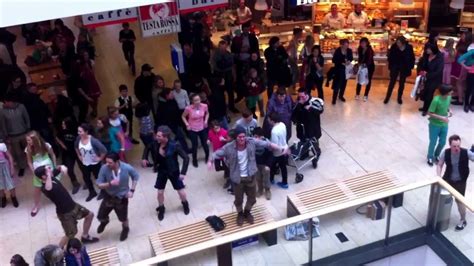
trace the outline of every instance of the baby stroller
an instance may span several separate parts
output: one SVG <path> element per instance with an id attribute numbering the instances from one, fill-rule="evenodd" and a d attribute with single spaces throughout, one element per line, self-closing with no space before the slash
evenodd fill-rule
<path id="1" fill-rule="evenodd" d="M 300 142 L 292 144 L 290 147 L 291 154 L 290 154 L 288 162 L 288 166 L 296 168 L 296 173 L 295 182 L 299 183 L 304 179 L 304 175 L 298 172 L 309 163 L 311 162 L 314 169 L 318 168 L 317 167 L 318 161 L 321 154 L 321 150 L 319 147 L 319 143 L 317 138 L 313 137 L 313 138 L 302 140 Z"/>

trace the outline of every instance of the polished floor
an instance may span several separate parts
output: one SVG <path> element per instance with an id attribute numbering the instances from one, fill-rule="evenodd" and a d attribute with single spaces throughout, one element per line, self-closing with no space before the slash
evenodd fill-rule
<path id="1" fill-rule="evenodd" d="M 273 197 L 271 201 L 260 198 L 258 203 L 267 205 L 276 220 L 286 217 L 286 194 L 376 170 L 389 169 L 400 179 L 406 181 L 435 177 L 435 167 L 429 167 L 425 162 L 428 140 L 428 120 L 417 111 L 420 104 L 409 98 L 407 91 L 402 106 L 393 101 L 386 105 L 382 103 L 387 81 L 375 81 L 368 102 L 354 100 L 355 84 L 350 80 L 346 95 L 347 103 L 338 102 L 335 106 L 328 104 L 322 117 L 323 136 L 320 141 L 323 153 L 317 170 L 307 167 L 302 172 L 305 176 L 304 182 L 297 184 L 291 182 L 288 190 L 272 187 Z M 148 169 L 144 169 L 139 166 L 142 145 L 137 145 L 128 155 L 132 164 L 137 168 L 141 176 L 134 198 L 130 200 L 129 213 L 131 231 L 127 240 L 119 242 L 120 224 L 113 213 L 111 223 L 100 237 L 102 241 L 87 247 L 91 249 L 114 245 L 118 247 L 122 265 L 151 257 L 151 249 L 147 236 L 156 231 L 169 229 L 203 219 L 209 215 L 233 211 L 233 198 L 222 189 L 222 174 L 207 170 L 202 154 L 198 169 L 190 166 L 186 182 L 191 211 L 187 217 L 183 214 L 179 198 L 169 185 L 166 191 L 166 217 L 161 223 L 156 216 L 156 191 L 153 186 L 156 176 Z M 29 214 L 32 203 L 31 174 L 27 174 L 18 185 L 19 208 L 15 209 L 10 205 L 0 211 L 0 265 L 6 265 L 15 252 L 23 255 L 31 263 L 35 252 L 44 245 L 58 242 L 63 232 L 55 213 L 54 206 L 43 197 L 41 211 L 33 219 Z M 359 214 L 353 208 L 320 217 L 321 236 L 314 240 L 313 258 L 317 259 L 382 239 L 385 232 L 385 220 L 372 221 Z M 98 29 L 94 39 L 99 56 L 96 61 L 96 74 L 104 93 L 100 102 L 102 114 L 106 106 L 112 104 L 118 94 L 118 85 L 123 83 L 132 88 L 134 79 L 131 75 L 123 58 L 118 40 L 119 26 L 108 26 Z M 264 243 L 233 252 L 235 265 L 293 265 L 308 262 L 308 242 L 286 241 L 280 228 L 278 245 L 266 247 Z M 176 75 L 170 64 L 169 45 L 177 40 L 175 35 L 142 39 L 138 38 L 136 56 L 137 66 L 147 62 L 155 67 L 154 72 L 164 76 L 167 84 L 171 84 Z M 404 206 L 393 211 L 391 235 L 415 229 L 425 224 L 428 202 L 429 187 L 405 193 Z M 474 214 L 468 213 L 468 225 L 464 232 L 454 232 L 454 226 L 459 218 L 456 207 L 452 207 L 450 228 L 444 234 L 465 254 L 474 262 Z M 461 134 L 464 147 L 470 147 L 474 140 L 473 113 L 466 114 L 455 105 L 449 127 L 449 134 Z M 216 265 L 214 250 L 207 250 L 171 261 L 171 265 Z M 97 214 L 99 201 L 85 202 L 86 191 L 82 191 L 73 198 Z M 474 201 L 473 177 L 471 173 L 466 196 L 470 202 Z M 350 241 L 342 243 L 334 235 L 342 231 Z M 17 52 L 21 55 L 23 39 L 19 38 Z M 93 220 L 93 233 L 97 227 L 99 221 Z M 330 90 L 325 88 L 326 99 L 330 97 Z M 290 169 L 290 180 L 293 181 L 294 169 Z M 141 35 L 138 28 L 133 24 L 137 36 Z"/>

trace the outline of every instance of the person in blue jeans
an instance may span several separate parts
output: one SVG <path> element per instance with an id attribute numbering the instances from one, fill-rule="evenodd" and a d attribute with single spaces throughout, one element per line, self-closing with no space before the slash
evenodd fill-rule
<path id="1" fill-rule="evenodd" d="M 446 142 L 448 132 L 448 128 L 449 118 L 452 115 L 449 109 L 451 101 L 451 96 L 450 96 L 452 88 L 448 85 L 442 85 L 439 89 L 440 95 L 435 96 L 432 101 L 428 110 L 429 120 L 429 143 L 427 159 L 427 163 L 429 166 L 433 166 L 433 160 L 437 160 Z"/>

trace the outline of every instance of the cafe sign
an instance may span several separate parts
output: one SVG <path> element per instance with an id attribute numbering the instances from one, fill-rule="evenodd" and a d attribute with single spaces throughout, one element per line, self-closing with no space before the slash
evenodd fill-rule
<path id="1" fill-rule="evenodd" d="M 218 8 L 221 7 L 226 7 L 228 4 L 229 0 L 179 0 L 179 9 L 181 14 L 212 9 Z"/>
<path id="2" fill-rule="evenodd" d="M 139 7 L 140 29 L 141 27 L 142 35 L 143 37 L 147 37 L 156 36 L 180 32 L 181 31 L 179 14 L 178 7 L 176 2 L 166 2 L 152 5 L 144 6 Z"/>
<path id="3" fill-rule="evenodd" d="M 137 10 L 134 6 L 133 8 L 127 8 L 101 12 L 82 15 L 83 26 L 94 28 L 95 27 L 110 25 L 113 24 L 119 24 L 124 22 L 128 22 L 137 20 L 138 15 L 137 14 Z"/>

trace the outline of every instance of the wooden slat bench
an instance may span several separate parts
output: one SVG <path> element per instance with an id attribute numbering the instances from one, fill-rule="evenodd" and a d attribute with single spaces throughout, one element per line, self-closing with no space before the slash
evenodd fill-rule
<path id="1" fill-rule="evenodd" d="M 204 243 L 211 240 L 231 234 L 274 221 L 273 217 L 264 205 L 258 205 L 253 207 L 251 212 L 254 217 L 254 224 L 251 225 L 245 222 L 243 226 L 237 226 L 236 221 L 237 212 L 234 212 L 218 216 L 226 223 L 226 228 L 216 233 L 209 224 L 205 220 L 166 231 L 155 233 L 149 236 L 149 239 L 155 256 L 182 249 L 195 245 Z M 228 243 L 223 245 L 217 246 L 218 265 L 232 265 L 232 243 Z M 269 246 L 277 244 L 277 230 L 273 230 L 260 234 Z M 168 265 L 165 261 L 159 265 Z M 214 247 L 209 245 L 209 248 Z"/>
<path id="2" fill-rule="evenodd" d="M 92 265 L 119 265 L 120 263 L 119 255 L 116 247 L 104 247 L 106 248 L 101 248 L 96 250 L 90 251 L 88 251 Z"/>
<path id="3" fill-rule="evenodd" d="M 297 215 L 315 211 L 332 206 L 344 203 L 369 195 L 389 190 L 403 186 L 389 171 L 379 171 L 364 175 L 347 179 L 296 193 L 287 196 L 287 217 L 292 217 Z"/>

